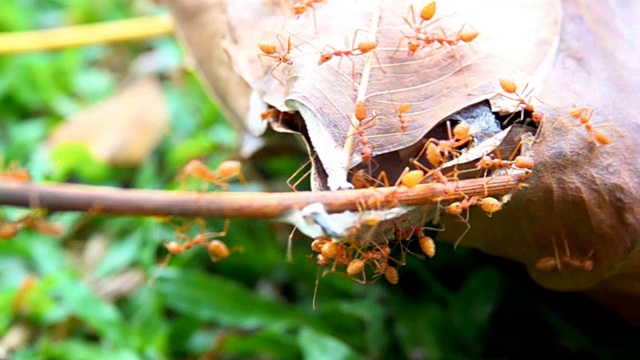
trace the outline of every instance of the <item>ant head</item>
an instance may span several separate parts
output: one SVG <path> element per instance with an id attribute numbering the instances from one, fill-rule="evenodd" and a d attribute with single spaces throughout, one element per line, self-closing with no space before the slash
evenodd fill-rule
<path id="1" fill-rule="evenodd" d="M 450 214 L 455 215 L 459 215 L 461 214 L 463 210 L 462 205 L 460 202 L 454 202 L 446 207 L 446 211 Z"/>
<path id="2" fill-rule="evenodd" d="M 326 52 L 328 53 L 322 53 L 319 60 L 318 65 L 320 65 L 332 59 L 333 55 L 333 53 Z"/>
<path id="3" fill-rule="evenodd" d="M 302 2 L 297 2 L 293 7 L 293 9 L 294 15 L 298 16 L 303 15 L 306 10 L 307 6 L 306 4 Z"/>

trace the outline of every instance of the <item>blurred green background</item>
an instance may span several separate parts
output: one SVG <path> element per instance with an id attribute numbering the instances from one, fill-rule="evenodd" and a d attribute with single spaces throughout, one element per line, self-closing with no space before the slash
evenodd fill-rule
<path id="1" fill-rule="evenodd" d="M 0 242 L 0 350 L 12 345 L 12 359 L 130 359 L 215 358 L 306 359 L 408 358 L 412 359 L 541 358 L 546 357 L 615 359 L 637 354 L 640 331 L 581 294 L 549 292 L 532 283 L 521 266 L 462 248 L 455 251 L 448 245 L 439 244 L 435 259 L 427 261 L 418 256 L 407 255 L 407 266 L 400 268 L 400 284 L 393 286 L 382 280 L 365 286 L 334 272 L 320 278 L 315 312 L 311 304 L 318 273 L 307 239 L 295 237 L 292 263 L 285 260 L 288 227 L 266 222 L 233 221 L 229 235 L 224 239 L 233 252 L 227 260 L 213 263 L 203 249 L 197 248 L 173 257 L 166 267 L 159 266 L 167 254 L 162 243 L 173 238 L 174 227 L 157 219 L 116 217 L 74 213 L 52 213 L 48 219 L 65 227 L 64 234 L 56 237 L 23 230 L 14 239 Z M 175 172 L 190 158 L 200 157 L 213 168 L 236 152 L 233 131 L 210 102 L 193 75 L 182 68 L 183 52 L 173 38 L 167 37 L 134 43 L 0 56 L 0 151 L 6 164 L 14 160 L 29 170 L 36 181 L 66 181 L 140 188 L 175 188 Z M 86 148 L 61 146 L 48 151 L 42 145 L 48 134 L 68 116 L 115 93 L 125 83 L 130 65 L 144 52 L 154 52 L 171 118 L 170 133 L 140 167 L 115 168 L 94 158 Z M 32 0 L 7 0 L 0 2 L 0 31 L 7 32 L 122 19 L 162 12 L 162 8 L 146 1 Z M 263 182 L 283 184 L 304 160 L 304 154 L 270 152 L 247 164 L 254 189 Z M 0 208 L 0 217 L 14 220 L 26 213 L 25 209 Z M 18 291 L 29 275 L 38 278 L 28 291 Z M 209 220 L 208 229 L 220 231 L 222 220 Z M 409 250 L 420 253 L 414 243 Z"/>

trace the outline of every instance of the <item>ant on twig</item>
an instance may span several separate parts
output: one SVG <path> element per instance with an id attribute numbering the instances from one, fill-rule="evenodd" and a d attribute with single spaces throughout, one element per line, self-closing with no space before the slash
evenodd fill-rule
<path id="1" fill-rule="evenodd" d="M 202 161 L 195 159 L 189 161 L 182 169 L 178 175 L 178 179 L 182 184 L 183 188 L 188 177 L 191 177 L 203 180 L 216 186 L 220 187 L 224 190 L 228 189 L 229 185 L 228 179 L 237 178 L 242 183 L 246 185 L 246 181 L 241 172 L 241 164 L 239 161 L 231 160 L 223 161 L 215 171 L 211 171 Z"/>

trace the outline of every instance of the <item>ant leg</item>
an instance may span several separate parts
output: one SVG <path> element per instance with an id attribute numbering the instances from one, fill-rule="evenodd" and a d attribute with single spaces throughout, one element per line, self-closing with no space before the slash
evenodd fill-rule
<path id="1" fill-rule="evenodd" d="M 461 215 L 457 215 L 465 224 L 466 225 L 466 229 L 459 237 L 454 244 L 454 250 L 455 250 L 465 235 L 467 234 L 471 227 L 467 220 L 464 219 Z M 468 216 L 468 212 L 469 210 L 467 208 L 467 218 Z"/>
<path id="2" fill-rule="evenodd" d="M 552 242 L 554 249 L 554 254 L 556 261 L 556 265 L 559 271 L 562 271 L 562 264 L 560 260 L 559 253 L 555 239 L 555 237 L 552 238 Z M 567 246 L 566 249 L 568 252 L 568 247 L 565 239 L 565 246 Z"/>
<path id="3" fill-rule="evenodd" d="M 292 239 L 297 229 L 298 228 L 294 226 L 288 238 L 287 244 L 286 259 L 287 262 L 290 263 L 293 261 L 292 254 Z"/>
<path id="4" fill-rule="evenodd" d="M 307 165 L 311 163 L 311 159 L 306 162 L 293 173 L 287 180 L 287 184 L 295 193 L 297 187 L 306 177 L 310 175 L 311 171 L 311 169 L 307 170 L 295 183 L 291 184 L 291 182 L 301 171 L 305 169 Z"/>

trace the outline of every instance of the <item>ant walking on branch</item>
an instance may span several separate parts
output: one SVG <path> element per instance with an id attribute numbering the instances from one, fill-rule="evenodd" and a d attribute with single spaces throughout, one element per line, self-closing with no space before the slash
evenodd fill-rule
<path id="1" fill-rule="evenodd" d="M 191 177 L 206 181 L 225 190 L 227 190 L 229 186 L 229 180 L 236 177 L 242 183 L 246 185 L 246 181 L 241 172 L 241 164 L 239 161 L 229 160 L 222 162 L 215 171 L 211 171 L 202 161 L 194 159 L 190 161 L 183 167 L 178 176 L 178 179 L 182 184 L 183 189 L 187 178 Z"/>

